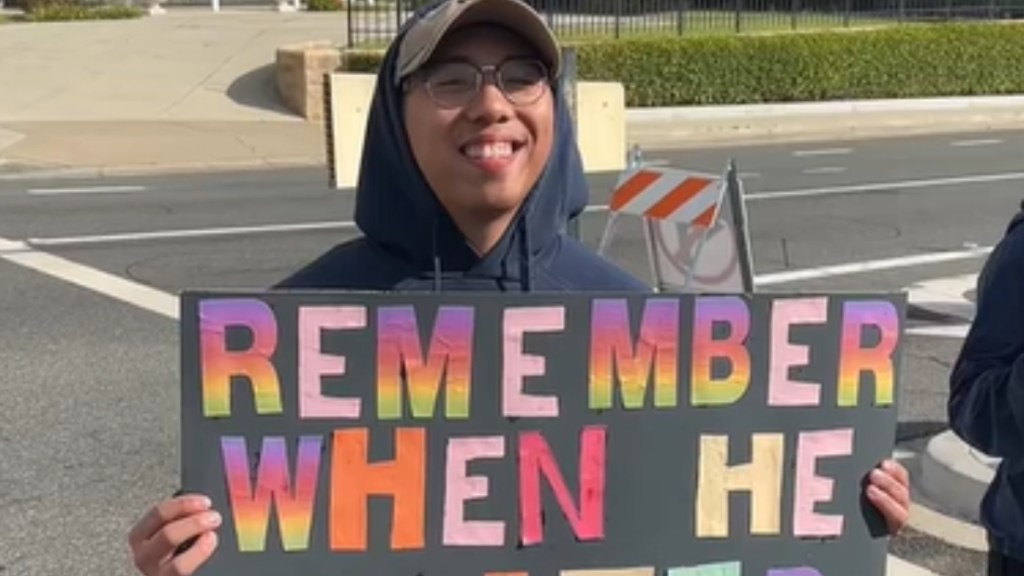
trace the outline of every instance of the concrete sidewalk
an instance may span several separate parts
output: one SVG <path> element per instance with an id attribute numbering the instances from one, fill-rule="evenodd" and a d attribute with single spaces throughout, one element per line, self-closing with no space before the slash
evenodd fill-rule
<path id="1" fill-rule="evenodd" d="M 8 177 L 38 173 L 77 175 L 114 172 L 190 170 L 287 165 L 324 165 L 326 141 L 320 126 L 308 123 L 282 106 L 274 85 L 274 61 L 278 46 L 314 39 L 345 42 L 345 13 L 279 13 L 268 8 L 230 9 L 215 14 L 208 8 L 172 8 L 165 15 L 134 20 L 0 25 L 0 74 L 5 86 L 0 92 L 0 173 Z"/>
<path id="2" fill-rule="evenodd" d="M 11 122 L 138 121 L 301 121 L 282 106 L 273 87 L 273 64 L 278 46 L 312 39 L 345 42 L 345 13 L 280 13 L 263 10 L 227 10 L 217 13 L 202 8 L 173 9 L 166 15 L 133 20 L 0 25 L 0 76 L 5 84 L 0 93 L 0 124 Z"/>

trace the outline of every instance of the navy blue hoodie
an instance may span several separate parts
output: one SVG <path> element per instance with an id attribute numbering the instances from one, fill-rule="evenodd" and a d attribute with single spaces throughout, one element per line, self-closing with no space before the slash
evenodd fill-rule
<path id="1" fill-rule="evenodd" d="M 397 291 L 650 291 L 649 287 L 566 234 L 568 220 L 581 213 L 587 204 L 588 190 L 572 126 L 563 97 L 556 88 L 554 144 L 548 164 L 515 219 L 496 247 L 482 258 L 476 254 L 432 192 L 415 161 L 406 137 L 400 88 L 392 83 L 398 37 L 382 62 L 369 114 L 362 164 L 357 184 L 355 220 L 364 237 L 336 246 L 281 283 L 279 288 Z"/>
<path id="2" fill-rule="evenodd" d="M 950 376 L 949 418 L 952 429 L 965 442 L 984 453 L 1003 460 L 982 502 L 981 519 L 990 536 L 993 548 L 1007 555 L 1024 561 L 1024 225 L 1024 211 L 1012 220 L 1003 238 L 991 253 L 978 278 L 976 315 Z"/>

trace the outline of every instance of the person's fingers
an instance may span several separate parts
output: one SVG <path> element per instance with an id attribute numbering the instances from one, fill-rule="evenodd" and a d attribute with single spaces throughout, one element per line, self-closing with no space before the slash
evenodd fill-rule
<path id="1" fill-rule="evenodd" d="M 207 511 L 174 521 L 165 526 L 136 550 L 136 563 L 151 572 L 174 554 L 175 550 L 184 543 L 190 540 L 213 530 L 219 526 L 221 522 L 220 514 L 213 511 Z M 190 548 L 185 553 L 191 552 Z"/>
<path id="2" fill-rule="evenodd" d="M 896 535 L 909 521 L 909 509 L 884 490 L 875 485 L 870 485 L 867 490 L 867 496 L 868 498 L 885 519 L 890 534 Z"/>
<path id="3" fill-rule="evenodd" d="M 215 550 L 218 543 L 217 532 L 209 531 L 203 533 L 194 544 L 185 552 L 175 557 L 163 565 L 157 576 L 189 576 L 195 573 L 210 557 Z"/>
<path id="4" fill-rule="evenodd" d="M 909 487 L 910 478 L 908 470 L 900 463 L 892 459 L 888 459 L 882 462 L 882 469 L 895 477 L 900 484 Z"/>
<path id="5" fill-rule="evenodd" d="M 129 541 L 133 549 L 137 548 L 147 541 L 165 525 L 172 521 L 209 509 L 211 505 L 209 498 L 201 495 L 183 495 L 166 500 L 150 509 L 134 526 L 129 535 Z"/>
<path id="6" fill-rule="evenodd" d="M 879 468 L 872 471 L 871 478 L 871 483 L 888 494 L 903 506 L 909 507 L 910 501 L 908 481 L 906 477 L 900 478 L 899 476 Z"/>

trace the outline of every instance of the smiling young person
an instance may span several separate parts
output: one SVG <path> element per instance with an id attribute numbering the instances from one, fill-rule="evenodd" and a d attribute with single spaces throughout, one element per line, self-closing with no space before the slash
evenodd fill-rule
<path id="1" fill-rule="evenodd" d="M 371 106 L 357 191 L 355 220 L 364 236 L 336 246 L 276 286 L 285 289 L 332 289 L 402 291 L 617 291 L 648 292 L 650 288 L 564 233 L 567 223 L 587 206 L 587 186 L 568 111 L 558 81 L 561 69 L 560 48 L 542 19 L 520 0 L 442 0 L 422 10 L 401 31 L 382 61 Z M 215 550 L 220 516 L 201 495 L 172 497 L 152 508 L 134 527 L 128 537 L 136 567 L 147 576 L 192 575 Z M 906 521 L 909 505 L 906 470 L 888 461 L 872 472 L 868 495 L 896 532 Z M 174 552 L 186 542 L 192 542 L 183 552 Z"/>

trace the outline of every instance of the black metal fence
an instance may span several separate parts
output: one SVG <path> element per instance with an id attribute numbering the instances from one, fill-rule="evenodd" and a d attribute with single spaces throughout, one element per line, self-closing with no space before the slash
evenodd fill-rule
<path id="1" fill-rule="evenodd" d="M 620 37 L 637 34 L 694 34 L 735 33 L 880 26 L 919 22 L 1002 20 L 1024 18 L 1024 0 L 526 0 L 544 15 L 553 29 L 562 37 Z M 347 5 L 348 46 L 382 46 L 389 42 L 400 26 L 420 4 L 422 0 L 348 0 Z"/>

